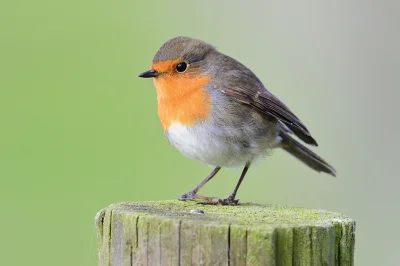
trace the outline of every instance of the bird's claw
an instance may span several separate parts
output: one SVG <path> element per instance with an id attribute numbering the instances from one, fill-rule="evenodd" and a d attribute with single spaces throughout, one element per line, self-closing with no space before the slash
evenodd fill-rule
<path id="1" fill-rule="evenodd" d="M 231 197 L 225 198 L 227 199 L 220 200 L 220 204 L 223 205 L 238 205 L 239 203 L 239 199 L 234 199 L 236 198 L 229 196 Z"/>
<path id="2" fill-rule="evenodd" d="M 196 203 L 200 204 L 205 205 L 217 205 L 221 203 L 223 201 L 217 197 L 211 197 L 203 196 L 198 194 L 193 191 L 190 191 L 178 197 L 178 200 L 183 201 L 189 201 L 187 200 L 194 201 L 199 201 Z"/>
<path id="3" fill-rule="evenodd" d="M 217 197 L 208 197 L 200 195 L 193 191 L 190 191 L 178 197 L 178 200 L 183 201 L 189 201 L 187 200 L 195 201 L 199 201 L 196 203 L 203 205 L 238 205 L 239 201 L 239 199 L 235 199 L 233 196 L 229 196 L 229 197 L 225 199 L 221 199 Z"/>
<path id="4" fill-rule="evenodd" d="M 179 199 L 177 200 L 183 201 L 192 200 L 196 200 L 196 198 L 200 195 L 197 195 L 194 191 L 190 191 L 190 192 L 185 193 L 177 198 Z"/>
<path id="5" fill-rule="evenodd" d="M 208 198 L 211 199 L 213 200 L 211 200 L 200 202 L 197 204 L 208 205 L 238 205 L 239 203 L 239 199 L 236 199 L 232 197 L 229 197 L 225 199 L 221 199 L 213 197 Z"/>

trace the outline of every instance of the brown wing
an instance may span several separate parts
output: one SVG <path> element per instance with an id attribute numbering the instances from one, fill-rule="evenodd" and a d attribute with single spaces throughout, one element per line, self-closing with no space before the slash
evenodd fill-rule
<path id="1" fill-rule="evenodd" d="M 300 121 L 298 117 L 294 115 L 290 109 L 271 93 L 265 89 L 261 82 L 251 71 L 246 68 L 239 70 L 229 71 L 220 74 L 225 76 L 222 80 L 228 81 L 215 87 L 220 91 L 226 95 L 231 97 L 235 100 L 249 105 L 261 112 L 267 115 L 274 117 L 284 124 L 300 139 L 306 143 L 316 146 L 318 145 L 304 124 Z"/>

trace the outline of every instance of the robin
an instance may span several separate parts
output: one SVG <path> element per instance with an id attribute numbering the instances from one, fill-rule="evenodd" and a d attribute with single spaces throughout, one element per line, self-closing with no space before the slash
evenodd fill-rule
<path id="1" fill-rule="evenodd" d="M 255 160 L 264 156 L 271 150 L 277 148 L 282 148 L 289 153 L 313 169 L 319 172 L 324 172 L 335 176 L 336 170 L 324 160 L 292 137 L 294 134 L 299 140 L 316 147 L 317 143 L 306 127 L 292 111 L 268 90 L 251 70 L 236 60 L 218 51 L 211 45 L 203 41 L 187 37 L 176 37 L 164 43 L 155 55 L 150 70 L 139 74 L 140 78 L 153 78 L 157 92 L 158 106 L 158 114 L 166 136 L 171 144 L 185 156 L 215 167 L 213 171 L 197 186 L 192 190 L 180 196 L 178 200 L 197 200 L 205 204 L 214 204 L 233 205 L 238 204 L 236 193 L 250 166 Z M 222 167 L 244 167 L 237 184 L 232 193 L 225 199 L 201 196 L 197 194 L 200 188 L 216 175 Z"/>

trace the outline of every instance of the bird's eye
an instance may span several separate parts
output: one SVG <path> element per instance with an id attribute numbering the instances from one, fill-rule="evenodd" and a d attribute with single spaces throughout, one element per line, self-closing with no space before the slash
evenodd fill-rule
<path id="1" fill-rule="evenodd" d="M 187 63 L 183 62 L 180 63 L 176 65 L 176 69 L 178 72 L 182 72 L 186 71 L 187 67 Z"/>

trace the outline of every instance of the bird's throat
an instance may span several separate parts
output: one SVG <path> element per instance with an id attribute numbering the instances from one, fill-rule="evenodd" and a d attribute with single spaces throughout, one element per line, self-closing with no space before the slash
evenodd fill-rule
<path id="1" fill-rule="evenodd" d="M 196 122 L 207 119 L 210 115 L 211 103 L 211 98 L 206 89 L 206 87 L 211 78 L 206 76 L 193 77 L 189 75 L 178 75 L 174 76 L 168 76 L 154 79 L 155 86 L 157 90 L 158 106 L 158 112 L 163 129 L 167 131 L 172 123 L 178 123 L 187 126 L 193 126 Z"/>

